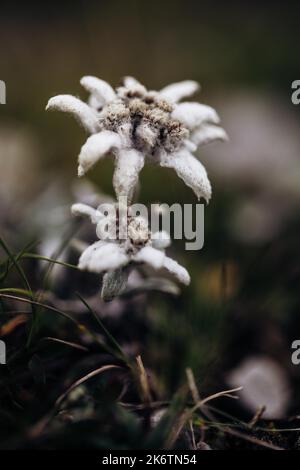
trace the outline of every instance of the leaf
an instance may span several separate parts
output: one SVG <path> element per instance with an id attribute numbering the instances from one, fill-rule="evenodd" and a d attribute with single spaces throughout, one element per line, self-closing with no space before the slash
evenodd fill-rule
<path id="1" fill-rule="evenodd" d="M 72 342 L 53 337 L 43 337 L 45 338 L 41 338 L 39 342 L 41 343 L 45 341 L 47 341 L 65 345 L 72 348 L 80 350 L 86 352 L 88 352 L 88 348 L 79 344 Z"/>
<path id="2" fill-rule="evenodd" d="M 35 259 L 43 261 L 47 261 L 50 263 L 61 265 L 65 267 L 71 268 L 74 269 L 79 269 L 77 266 L 72 264 L 60 261 L 44 256 L 32 253 L 25 253 L 22 255 L 22 259 Z"/>
<path id="3" fill-rule="evenodd" d="M 161 448 L 166 449 L 170 444 L 171 440 L 173 440 L 174 431 L 176 428 L 182 417 L 185 412 L 186 401 L 187 401 L 188 388 L 184 384 L 174 396 L 172 401 L 168 409 L 152 432 L 149 435 L 146 445 L 146 449 L 154 449 Z"/>
<path id="4" fill-rule="evenodd" d="M 26 276 L 21 266 L 19 265 L 18 260 L 18 259 L 14 257 L 14 256 L 10 251 L 8 247 L 2 238 L 0 236 L 0 244 L 6 253 L 18 272 L 27 290 L 31 292 L 31 290 L 30 285 Z"/>
<path id="5" fill-rule="evenodd" d="M 137 367 L 137 371 L 141 393 L 144 402 L 147 403 L 151 403 L 152 400 L 151 395 L 149 383 L 147 374 L 145 369 L 143 363 L 141 356 L 140 355 L 136 357 Z"/>
<path id="6" fill-rule="evenodd" d="M 0 292 L 0 299 L 2 298 L 7 299 L 11 299 L 22 302 L 31 304 L 42 307 L 46 309 L 54 312 L 70 320 L 74 323 L 80 328 L 81 328 L 81 324 L 75 319 L 68 314 L 56 308 L 46 304 L 36 301 L 15 296 L 7 294 L 4 294 Z"/>
<path id="7" fill-rule="evenodd" d="M 2 238 L 0 236 L 0 244 L 9 257 L 18 272 L 20 276 L 23 281 L 25 287 L 30 293 L 30 297 L 32 300 L 34 299 L 30 285 L 28 280 L 23 270 L 18 261 L 19 261 L 18 258 L 15 258 Z M 28 348 L 30 344 L 36 324 L 36 310 L 33 303 L 32 305 L 31 303 L 32 313 L 33 315 L 32 318 L 31 326 L 26 345 Z"/>
<path id="8" fill-rule="evenodd" d="M 72 384 L 63 394 L 59 396 L 55 403 L 55 407 L 59 407 L 60 405 L 69 393 L 77 387 L 88 380 L 108 370 L 115 369 L 121 369 L 121 367 L 116 365 L 106 365 L 89 373 Z"/>
<path id="9" fill-rule="evenodd" d="M 120 358 L 129 366 L 131 367 L 130 360 L 123 351 L 121 347 L 115 339 L 106 328 L 99 317 L 96 313 L 89 305 L 81 295 L 77 292 L 76 294 L 92 315 L 95 319 L 98 324 L 104 332 L 106 336 L 109 341 L 116 349 Z"/>
<path id="10" fill-rule="evenodd" d="M 101 294 L 102 299 L 106 302 L 110 302 L 114 298 L 122 293 L 125 289 L 127 284 L 128 276 L 128 270 L 120 268 L 114 271 L 105 273 L 103 277 L 103 280 Z"/>
<path id="11" fill-rule="evenodd" d="M 4 280 L 8 273 L 14 265 L 14 263 L 9 263 L 10 258 L 7 260 L 6 260 L 0 264 L 0 266 L 5 265 L 5 270 L 2 274 L 0 278 L 0 282 L 2 282 Z M 15 256 L 15 261 L 19 261 L 22 257 L 23 253 L 24 253 L 29 249 L 33 247 L 37 242 L 38 241 L 34 241 L 29 243 Z"/>
<path id="12" fill-rule="evenodd" d="M 24 289 L 18 288 L 1 288 L 0 291 L 0 293 L 13 293 L 27 296 L 31 298 L 32 296 L 32 292 L 29 291 Z"/>
<path id="13" fill-rule="evenodd" d="M 0 327 L 0 337 L 3 337 L 8 335 L 12 333 L 18 326 L 27 322 L 28 320 L 28 316 L 23 314 L 21 314 L 10 320 L 6 323 Z"/>

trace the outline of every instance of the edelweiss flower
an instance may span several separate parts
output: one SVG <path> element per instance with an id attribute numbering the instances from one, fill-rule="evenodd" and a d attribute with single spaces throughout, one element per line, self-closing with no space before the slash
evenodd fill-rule
<path id="1" fill-rule="evenodd" d="M 123 85 L 115 90 L 106 82 L 95 77 L 87 76 L 81 79 L 81 84 L 90 94 L 88 104 L 71 95 L 59 95 L 50 99 L 46 109 L 55 109 L 72 113 L 91 135 L 81 149 L 79 160 L 78 175 L 82 176 L 100 159 L 110 152 L 115 156 L 116 162 L 113 182 L 117 197 L 124 196 L 131 200 L 141 170 L 147 157 L 163 167 L 173 168 L 181 179 L 193 190 L 199 199 L 203 196 L 207 202 L 211 195 L 211 187 L 205 168 L 192 154 L 198 146 L 219 139 L 223 140 L 227 138 L 224 130 L 219 125 L 219 117 L 212 107 L 194 102 L 178 103 L 182 98 L 192 95 L 199 87 L 195 81 L 185 81 L 167 86 L 158 92 L 148 90 L 135 79 L 131 77 L 125 77 Z"/>
<path id="2" fill-rule="evenodd" d="M 130 206 L 126 211 L 123 218 L 118 208 L 113 215 L 106 215 L 99 209 L 95 209 L 85 204 L 77 203 L 72 206 L 72 213 L 75 215 L 84 215 L 90 217 L 92 223 L 97 225 L 96 232 L 99 240 L 84 250 L 80 257 L 78 265 L 79 269 L 100 273 L 114 272 L 131 264 L 136 264 L 145 263 L 153 268 L 157 270 L 163 268 L 176 277 L 182 283 L 186 285 L 190 284 L 190 277 L 186 269 L 181 266 L 174 260 L 166 256 L 164 250 L 170 243 L 169 235 L 165 232 L 157 232 L 153 234 L 149 231 L 147 220 L 140 216 L 132 216 L 130 213 Z"/>

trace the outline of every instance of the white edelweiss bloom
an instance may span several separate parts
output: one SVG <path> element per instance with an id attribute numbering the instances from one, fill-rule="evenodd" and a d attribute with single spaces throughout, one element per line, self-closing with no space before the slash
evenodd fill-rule
<path id="1" fill-rule="evenodd" d="M 109 229 L 105 235 L 103 222 L 106 217 L 99 208 L 95 209 L 84 204 L 77 203 L 73 205 L 71 210 L 74 215 L 81 215 L 88 216 L 94 224 L 97 224 L 97 236 L 102 238 L 84 250 L 80 257 L 78 265 L 79 269 L 85 270 L 98 273 L 106 273 L 115 271 L 130 265 L 143 263 L 148 265 L 156 270 L 164 269 L 182 283 L 186 285 L 190 284 L 190 277 L 186 269 L 170 258 L 166 256 L 164 250 L 170 243 L 170 236 L 165 232 L 157 232 L 153 234 L 150 232 L 147 221 L 141 216 L 133 216 L 129 215 L 130 210 L 128 210 L 125 222 L 126 227 L 125 236 L 121 238 L 121 219 L 117 209 L 114 219 L 114 223 L 116 227 L 115 232 L 116 236 L 112 235 L 114 231 Z M 106 225 L 110 225 L 113 217 L 110 213 Z"/>
<path id="2" fill-rule="evenodd" d="M 227 136 L 224 130 L 218 126 L 220 120 L 215 110 L 209 106 L 193 102 L 178 103 L 182 98 L 190 96 L 198 90 L 199 86 L 196 82 L 188 80 L 170 85 L 159 91 L 149 91 L 133 77 L 124 77 L 123 85 L 114 90 L 108 83 L 95 77 L 87 76 L 81 79 L 82 86 L 90 93 L 88 104 L 71 95 L 60 95 L 50 99 L 46 109 L 59 109 L 74 115 L 91 135 L 83 146 L 79 155 L 78 175 L 82 176 L 100 159 L 111 152 L 115 158 L 115 169 L 113 182 L 117 197 L 126 196 L 131 201 L 146 158 L 164 167 L 173 168 L 181 179 L 193 190 L 199 199 L 202 197 L 208 202 L 211 196 L 211 187 L 205 169 L 192 154 L 198 146 L 216 140 L 226 140 Z"/>

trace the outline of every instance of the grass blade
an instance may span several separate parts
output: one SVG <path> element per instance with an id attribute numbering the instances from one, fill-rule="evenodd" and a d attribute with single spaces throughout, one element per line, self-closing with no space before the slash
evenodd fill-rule
<path id="1" fill-rule="evenodd" d="M 123 351 L 121 347 L 115 339 L 106 328 L 99 317 L 96 313 L 85 300 L 78 292 L 76 294 L 91 314 L 95 319 L 98 324 L 104 332 L 106 336 L 109 341 L 117 350 L 121 358 L 125 363 L 131 367 L 130 362 L 130 360 Z"/>

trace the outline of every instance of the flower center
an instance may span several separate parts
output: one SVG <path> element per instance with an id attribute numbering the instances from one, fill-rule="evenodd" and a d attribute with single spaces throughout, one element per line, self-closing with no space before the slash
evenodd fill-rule
<path id="1" fill-rule="evenodd" d="M 126 136 L 127 144 L 143 152 L 149 153 L 153 154 L 158 148 L 163 148 L 170 153 L 176 149 L 181 145 L 182 141 L 188 137 L 189 131 L 177 120 L 172 118 L 173 106 L 153 93 L 148 92 L 143 95 L 137 91 L 135 93 L 130 90 L 123 90 L 121 87 L 122 92 L 120 97 L 113 102 L 104 107 L 99 116 L 104 128 L 116 132 L 121 132 L 124 138 L 124 129 L 128 129 L 128 135 Z"/>
<path id="2" fill-rule="evenodd" d="M 140 217 L 135 217 L 137 218 L 132 218 L 132 220 L 128 219 L 129 221 L 127 230 L 128 236 L 128 237 L 133 245 L 135 245 L 139 246 L 144 245 L 149 241 L 150 235 L 147 222 L 142 218 Z"/>

